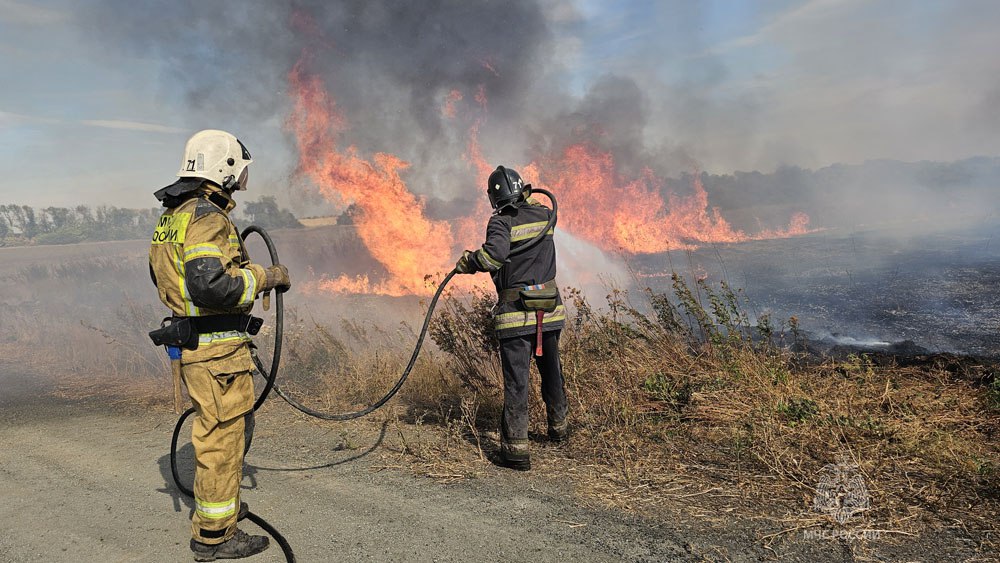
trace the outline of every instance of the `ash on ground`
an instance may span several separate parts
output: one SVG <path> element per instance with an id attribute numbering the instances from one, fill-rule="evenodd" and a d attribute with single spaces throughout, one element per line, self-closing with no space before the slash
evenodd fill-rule
<path id="1" fill-rule="evenodd" d="M 852 232 L 831 230 L 797 238 L 726 245 L 706 245 L 694 251 L 642 256 L 635 265 L 641 282 L 655 291 L 670 292 L 670 278 L 661 272 L 674 270 L 690 281 L 708 274 L 710 283 L 725 280 L 734 288 L 740 288 L 748 298 L 752 315 L 769 313 L 774 321 L 796 316 L 813 352 L 828 355 L 861 352 L 909 357 L 939 353 L 1000 359 L 1000 223 L 994 220 L 923 234 L 913 234 L 914 225 Z"/>

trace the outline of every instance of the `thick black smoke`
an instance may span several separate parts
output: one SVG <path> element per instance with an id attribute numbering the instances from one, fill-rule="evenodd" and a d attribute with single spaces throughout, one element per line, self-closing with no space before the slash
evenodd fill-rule
<path id="1" fill-rule="evenodd" d="M 287 77 L 294 64 L 308 52 L 306 70 L 322 77 L 349 127 L 344 140 L 366 154 L 389 151 L 412 163 L 407 177 L 415 191 L 433 196 L 443 191 L 455 196 L 456 181 L 474 181 L 474 174 L 461 157 L 465 150 L 467 125 L 479 109 L 474 97 L 481 86 L 487 94 L 490 120 L 518 120 L 531 90 L 524 87 L 545 63 L 544 48 L 551 37 L 537 2 L 446 1 L 418 2 L 356 0 L 332 2 L 317 0 L 278 2 L 266 0 L 231 2 L 106 0 L 79 12 L 106 47 L 129 56 L 147 57 L 164 65 L 164 90 L 185 95 L 194 121 L 237 115 L 244 123 L 284 117 L 290 105 Z M 451 90 L 461 91 L 463 99 L 456 104 L 460 127 L 442 112 L 444 101 Z"/>

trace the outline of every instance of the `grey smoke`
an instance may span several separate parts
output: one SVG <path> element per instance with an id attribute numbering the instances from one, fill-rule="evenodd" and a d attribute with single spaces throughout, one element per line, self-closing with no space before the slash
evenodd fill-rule
<path id="1" fill-rule="evenodd" d="M 748 231 L 783 225 L 796 208 L 812 213 L 820 226 L 835 227 L 919 218 L 936 209 L 960 216 L 970 210 L 995 210 L 999 199 L 982 187 L 993 181 L 994 166 L 962 182 L 947 177 L 941 185 L 873 161 L 839 179 L 842 169 L 833 162 L 846 155 L 854 166 L 866 160 L 900 155 L 949 161 L 960 155 L 997 153 L 996 87 L 996 64 L 975 54 L 994 52 L 1000 45 L 987 21 L 1000 14 L 995 3 L 977 2 L 975 19 L 960 7 L 943 7 L 935 20 L 938 36 L 910 30 L 922 22 L 904 1 L 881 4 L 808 2 L 766 15 L 753 34 L 724 42 L 706 36 L 703 23 L 716 16 L 709 7 L 687 1 L 659 3 L 641 18 L 631 3 L 587 21 L 586 6 L 567 1 L 456 1 L 414 2 L 367 1 L 225 2 L 104 0 L 78 7 L 75 16 L 109 65 L 127 57 L 147 59 L 162 69 L 164 95 L 185 94 L 192 129 L 211 123 L 254 133 L 262 150 L 280 154 L 291 167 L 297 157 L 289 138 L 273 141 L 288 110 L 287 74 L 306 48 L 312 53 L 308 68 L 322 77 L 350 126 L 343 140 L 366 154 L 390 151 L 413 164 L 404 174 L 412 191 L 428 196 L 435 217 L 453 216 L 479 197 L 479 178 L 463 159 L 470 123 L 483 116 L 473 98 L 481 84 L 490 97 L 480 140 L 488 160 L 515 166 L 558 154 L 569 143 L 585 142 L 615 155 L 619 173 L 628 180 L 648 166 L 681 194 L 690 187 L 683 175 L 699 168 L 728 174 L 736 167 L 771 169 L 781 163 L 810 167 L 824 180 L 810 184 L 796 181 L 796 166 L 784 166 L 764 180 L 775 184 L 735 194 L 706 181 L 711 200 Z M 745 77 L 726 56 L 743 47 L 777 49 L 784 57 L 774 71 Z M 452 88 L 464 94 L 454 120 L 441 116 L 442 101 Z M 292 203 L 313 211 L 317 200 L 300 191 Z M 960 140 L 949 145 L 937 141 L 936 129 Z"/>
<path id="2" fill-rule="evenodd" d="M 467 121 L 445 125 L 441 110 L 446 93 L 455 88 L 465 95 L 460 107 L 467 113 L 476 112 L 474 97 L 481 84 L 489 94 L 489 114 L 495 121 L 517 120 L 529 92 L 524 86 L 544 63 L 542 50 L 550 38 L 542 11 L 536 2 L 376 2 L 366 1 L 228 2 L 107 0 L 79 11 L 105 46 L 122 53 L 155 59 L 164 65 L 164 89 L 183 92 L 193 113 L 203 120 L 233 115 L 246 126 L 263 116 L 284 116 L 288 111 L 287 74 L 306 49 L 311 53 L 306 69 L 321 76 L 350 127 L 343 142 L 356 146 L 363 154 L 390 152 L 413 164 L 406 176 L 415 191 L 433 196 L 444 190 L 452 197 L 463 182 L 467 185 L 475 178 L 460 157 L 465 151 Z"/>

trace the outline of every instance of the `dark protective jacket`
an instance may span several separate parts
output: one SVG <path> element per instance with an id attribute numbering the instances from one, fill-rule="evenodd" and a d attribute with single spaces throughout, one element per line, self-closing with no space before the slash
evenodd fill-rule
<path id="1" fill-rule="evenodd" d="M 249 312 L 266 279 L 264 266 L 251 263 L 228 213 L 234 205 L 222 190 L 207 182 L 200 189 L 179 201 L 164 200 L 177 205 L 167 209 L 161 216 L 152 237 L 149 255 L 150 270 L 161 300 L 172 312 L 174 316 L 195 317 L 224 314 L 244 314 Z M 200 334 L 198 351 L 185 352 L 185 361 L 194 361 L 196 356 L 213 357 L 239 347 L 249 340 L 249 335 L 240 331 Z"/>
<path id="2" fill-rule="evenodd" d="M 556 256 L 552 230 L 535 246 L 521 254 L 510 255 L 511 249 L 531 239 L 546 227 L 552 211 L 532 198 L 515 206 L 506 208 L 491 217 L 488 223 L 485 243 L 474 254 L 476 265 L 479 270 L 490 272 L 500 298 L 494 319 L 499 339 L 534 334 L 536 329 L 536 316 L 534 312 L 527 311 L 519 301 L 504 299 L 505 290 L 521 288 L 534 285 L 549 284 L 554 286 L 556 275 Z M 565 310 L 560 297 L 556 309 L 543 317 L 543 332 L 562 329 L 565 323 Z"/>

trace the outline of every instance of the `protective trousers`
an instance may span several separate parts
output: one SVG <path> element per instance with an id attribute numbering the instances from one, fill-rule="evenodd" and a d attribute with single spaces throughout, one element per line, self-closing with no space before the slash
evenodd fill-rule
<path id="1" fill-rule="evenodd" d="M 509 443 L 526 442 L 528 437 L 528 408 L 530 361 L 534 351 L 535 334 L 501 339 L 500 344 L 500 352 L 504 381 L 504 404 L 502 420 L 502 439 Z M 541 377 L 541 394 L 546 407 L 548 421 L 549 425 L 565 420 L 567 412 L 567 403 L 559 354 L 559 339 L 561 330 L 543 332 L 543 356 L 534 358 Z"/>
<path id="2" fill-rule="evenodd" d="M 196 468 L 194 484 L 195 510 L 192 516 L 192 536 L 196 541 L 207 544 L 219 544 L 231 538 L 236 531 L 240 497 L 239 490 L 245 453 L 249 449 L 254 425 L 252 406 L 254 401 L 252 374 L 252 362 L 248 348 L 245 344 L 224 355 L 182 365 L 182 375 L 196 410 L 192 431 L 192 442 L 195 453 Z"/>

